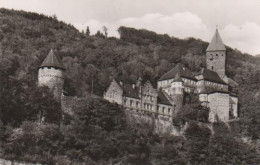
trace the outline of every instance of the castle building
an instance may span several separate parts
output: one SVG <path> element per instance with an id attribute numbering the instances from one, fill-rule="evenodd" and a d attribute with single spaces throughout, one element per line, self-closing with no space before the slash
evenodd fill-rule
<path id="1" fill-rule="evenodd" d="M 38 70 L 38 85 L 41 86 L 46 86 L 50 88 L 54 93 L 55 98 L 58 100 L 60 100 L 61 94 L 63 89 L 64 79 L 64 73 L 65 69 L 62 62 L 61 63 L 61 59 L 55 55 L 52 49 L 51 49 L 49 53 L 46 57 L 41 65 Z"/>
<path id="2" fill-rule="evenodd" d="M 238 97 L 231 91 L 229 91 L 229 86 L 234 88 L 238 86 L 235 81 L 227 77 L 225 72 L 226 62 L 226 49 L 219 34 L 218 30 L 216 30 L 215 34 L 206 51 L 206 60 L 207 68 L 202 68 L 199 74 L 194 75 L 187 67 L 180 63 L 179 63 L 172 69 L 163 75 L 157 82 L 157 89 L 154 88 L 149 81 L 144 84 L 129 84 L 113 80 L 104 95 L 105 99 L 111 102 L 115 102 L 125 107 L 127 113 L 129 113 L 134 116 L 145 117 L 147 113 L 153 116 L 157 116 L 157 125 L 171 125 L 170 123 L 177 112 L 182 109 L 182 106 L 185 101 L 184 95 L 186 94 L 197 93 L 202 105 L 209 107 L 209 122 L 215 122 L 219 120 L 225 122 L 238 118 Z"/>

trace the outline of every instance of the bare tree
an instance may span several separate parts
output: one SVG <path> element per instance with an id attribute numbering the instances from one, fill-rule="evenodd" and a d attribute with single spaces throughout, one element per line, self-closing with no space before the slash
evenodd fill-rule
<path id="1" fill-rule="evenodd" d="M 103 26 L 103 30 L 106 38 L 107 38 L 108 32 L 108 28 L 105 26 Z"/>

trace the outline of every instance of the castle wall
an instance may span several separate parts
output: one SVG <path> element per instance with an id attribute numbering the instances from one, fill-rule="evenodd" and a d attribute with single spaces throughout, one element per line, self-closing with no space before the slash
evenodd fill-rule
<path id="1" fill-rule="evenodd" d="M 110 85 L 108 89 L 105 93 L 104 95 L 104 99 L 108 100 L 108 101 L 113 103 L 114 102 L 121 105 L 123 104 L 123 92 L 122 88 L 118 85 L 116 81 L 113 80 Z"/>
<path id="2" fill-rule="evenodd" d="M 38 73 L 38 85 L 41 86 L 46 86 L 50 88 L 54 92 L 54 96 L 57 98 L 60 98 L 61 97 L 62 89 L 63 91 L 64 79 L 63 70 L 57 68 L 51 67 L 41 67 L 43 68 L 39 68 Z M 61 99 L 57 99 L 59 100 Z"/>
<path id="3" fill-rule="evenodd" d="M 125 107 L 129 109 L 141 110 L 142 106 L 141 108 L 141 100 L 136 98 L 127 97 L 123 97 L 124 102 L 123 105 Z M 147 110 L 150 110 L 150 107 L 148 107 Z"/>
<path id="4" fill-rule="evenodd" d="M 173 106 L 171 106 L 163 104 L 158 104 L 157 107 L 157 112 L 158 114 L 163 116 L 172 117 L 175 112 Z"/>
<path id="5" fill-rule="evenodd" d="M 225 93 L 212 93 L 214 94 L 209 94 L 208 97 L 210 111 L 209 114 L 209 121 L 212 122 L 216 122 L 216 117 L 217 115 L 218 119 L 224 122 L 227 122 L 229 119 L 229 94 Z"/>
<path id="6" fill-rule="evenodd" d="M 237 118 L 238 116 L 238 97 L 234 96 L 230 96 L 230 102 L 232 102 L 232 104 L 230 106 L 231 113 L 233 114 L 234 118 Z"/>

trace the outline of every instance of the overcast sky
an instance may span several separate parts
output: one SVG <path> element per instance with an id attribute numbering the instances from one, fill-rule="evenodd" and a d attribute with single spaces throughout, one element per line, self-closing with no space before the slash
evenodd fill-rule
<path id="1" fill-rule="evenodd" d="M 221 36 L 225 44 L 242 51 L 253 55 L 260 54 L 260 0 L 0 0 L 0 7 L 10 8 L 41 13 L 48 15 L 56 15 L 59 19 L 72 24 L 80 30 L 85 29 L 88 25 L 92 34 L 101 29 L 105 25 L 109 30 L 108 32 L 110 36 L 118 36 L 117 29 L 120 25 L 138 28 L 143 28 L 164 34 L 165 33 L 180 38 L 192 37 L 199 38 L 205 41 L 210 41 L 217 25 Z"/>

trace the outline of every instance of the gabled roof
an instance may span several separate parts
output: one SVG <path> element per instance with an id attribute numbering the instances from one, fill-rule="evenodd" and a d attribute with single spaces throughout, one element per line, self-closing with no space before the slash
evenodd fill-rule
<path id="1" fill-rule="evenodd" d="M 158 93 L 158 96 L 157 103 L 162 104 L 168 105 L 172 106 L 172 105 L 168 99 L 165 95 L 163 91 L 162 90 L 161 88 Z"/>
<path id="2" fill-rule="evenodd" d="M 139 88 L 135 87 L 135 88 L 132 87 L 134 86 L 129 84 L 123 83 L 122 88 L 123 86 L 123 96 L 134 98 L 138 99 L 140 98 L 139 95 Z"/>
<path id="3" fill-rule="evenodd" d="M 226 49 L 218 32 L 218 29 L 216 29 L 216 31 L 209 45 L 210 46 L 208 46 L 206 51 L 225 51 Z"/>
<path id="4" fill-rule="evenodd" d="M 222 84 L 227 85 L 219 76 L 216 72 L 213 71 L 208 69 L 202 68 L 200 76 L 201 74 L 203 78 L 203 79 L 209 81 Z"/>
<path id="5" fill-rule="evenodd" d="M 178 63 L 175 67 L 168 72 L 163 75 L 159 80 L 160 81 L 162 80 L 166 80 L 170 79 L 175 78 L 176 74 L 178 73 L 180 77 L 186 78 L 194 80 L 196 80 L 196 79 L 190 70 L 182 64 L 180 63 Z"/>
<path id="6" fill-rule="evenodd" d="M 49 53 L 45 59 L 44 60 L 40 67 L 40 68 L 43 67 L 54 67 L 62 69 L 65 69 L 65 66 L 64 68 L 62 61 L 61 63 L 61 59 L 57 57 L 54 53 L 52 49 L 51 49 Z"/>

